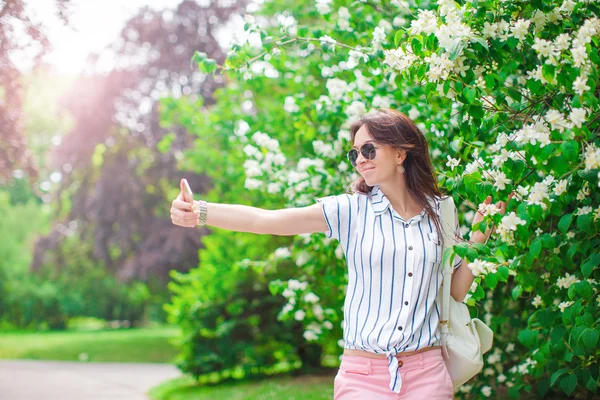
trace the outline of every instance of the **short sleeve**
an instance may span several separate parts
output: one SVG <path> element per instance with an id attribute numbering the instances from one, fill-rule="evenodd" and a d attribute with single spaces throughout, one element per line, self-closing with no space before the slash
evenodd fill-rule
<path id="1" fill-rule="evenodd" d="M 321 204 L 323 214 L 327 223 L 329 230 L 325 233 L 326 237 L 336 239 L 345 246 L 349 241 L 350 232 L 352 224 L 352 219 L 356 214 L 356 195 L 344 194 L 339 195 L 335 195 L 318 198 L 316 201 Z"/>
<path id="2" fill-rule="evenodd" d="M 457 209 L 455 205 L 453 205 L 454 225 L 454 231 L 456 238 L 457 236 L 458 243 L 462 242 L 463 240 L 462 233 L 461 235 L 459 222 Z M 459 267 L 461 264 L 463 260 L 462 258 L 455 254 L 455 255 L 452 262 L 453 268 L 453 270 Z"/>

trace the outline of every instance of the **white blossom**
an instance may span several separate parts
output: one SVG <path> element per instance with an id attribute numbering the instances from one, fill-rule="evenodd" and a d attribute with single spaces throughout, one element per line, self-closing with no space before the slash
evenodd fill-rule
<path id="1" fill-rule="evenodd" d="M 330 97 L 339 102 L 345 94 L 350 90 L 349 84 L 345 81 L 338 78 L 332 78 L 327 80 L 326 87 L 328 91 Z"/>
<path id="2" fill-rule="evenodd" d="M 360 117 L 365 114 L 367 110 L 366 109 L 365 104 L 359 101 L 354 101 L 349 105 L 347 106 L 345 110 L 346 114 L 350 120 L 356 119 Z"/>
<path id="3" fill-rule="evenodd" d="M 277 259 L 280 259 L 287 258 L 291 256 L 291 252 L 289 248 L 285 247 L 280 247 L 275 250 L 274 254 Z"/>
<path id="4" fill-rule="evenodd" d="M 314 331 L 310 330 L 306 330 L 303 334 L 303 337 L 308 341 L 314 341 L 318 339 L 318 337 Z"/>
<path id="5" fill-rule="evenodd" d="M 481 392 L 485 397 L 489 397 L 491 394 L 491 387 L 486 385 L 482 387 Z"/>
<path id="6" fill-rule="evenodd" d="M 294 318 L 298 321 L 302 321 L 304 319 L 306 314 L 304 310 L 297 310 L 294 315 Z"/>
<path id="7" fill-rule="evenodd" d="M 447 161 L 446 166 L 450 167 L 452 171 L 456 166 L 460 165 L 459 164 L 459 160 L 451 157 L 450 155 L 447 155 L 448 163 Z"/>
<path id="8" fill-rule="evenodd" d="M 304 301 L 310 303 L 315 303 L 319 301 L 319 297 L 312 292 L 308 292 L 304 297 Z"/>
<path id="9" fill-rule="evenodd" d="M 581 76 L 577 77 L 573 83 L 573 89 L 577 94 L 582 95 L 584 91 L 590 90 L 590 86 L 587 85 L 587 78 L 583 78 Z"/>
<path id="10" fill-rule="evenodd" d="M 569 116 L 570 119 L 573 124 L 579 128 L 581 128 L 582 124 L 586 121 L 586 110 L 582 108 L 572 108 L 571 112 Z"/>
<path id="11" fill-rule="evenodd" d="M 475 259 L 474 261 L 467 264 L 468 267 L 472 272 L 474 276 L 485 275 L 489 273 L 497 273 L 497 266 L 493 263 L 485 260 Z"/>
<path id="12" fill-rule="evenodd" d="M 598 147 L 592 141 L 586 148 L 584 156 L 585 162 L 585 166 L 584 170 L 588 171 L 592 169 L 600 169 L 600 148 Z"/>
<path id="13" fill-rule="evenodd" d="M 332 0 L 316 0 L 316 6 L 318 11 L 321 15 L 325 15 L 331 12 L 332 11 L 331 6 Z"/>
<path id="14" fill-rule="evenodd" d="M 559 278 L 556 283 L 557 287 L 564 289 L 568 289 L 572 284 L 579 282 L 579 280 L 575 276 L 571 275 L 567 272 L 564 277 Z"/>
<path id="15" fill-rule="evenodd" d="M 350 21 L 350 15 L 349 10 L 345 7 L 340 7 L 338 11 L 338 22 L 337 20 L 338 27 L 342 30 L 348 31 L 352 31 L 352 29 L 350 26 L 349 19 Z"/>
<path id="16" fill-rule="evenodd" d="M 435 33 L 437 29 L 437 18 L 434 12 L 430 10 L 419 10 L 418 19 L 411 21 L 411 32 L 413 35 L 417 35 L 421 33 Z"/>
<path id="17" fill-rule="evenodd" d="M 567 301 L 565 302 L 561 302 L 558 306 L 559 310 L 564 313 L 564 309 L 574 304 L 574 301 Z"/>
<path id="18" fill-rule="evenodd" d="M 513 26 L 511 28 L 511 32 L 513 37 L 517 38 L 519 40 L 524 40 L 529 28 L 531 21 L 522 19 L 517 20 L 519 21 L 514 22 Z"/>
<path id="19" fill-rule="evenodd" d="M 355 68 L 359 63 L 361 58 L 364 62 L 368 62 L 368 55 L 360 51 L 354 50 L 350 50 L 348 54 L 349 54 L 349 58 L 347 63 L 346 65 L 346 69 L 350 69 Z"/>
<path id="20" fill-rule="evenodd" d="M 300 108 L 296 103 L 296 99 L 292 96 L 287 96 L 285 99 L 284 107 L 283 107 L 286 112 L 291 113 L 297 112 L 301 109 Z"/>

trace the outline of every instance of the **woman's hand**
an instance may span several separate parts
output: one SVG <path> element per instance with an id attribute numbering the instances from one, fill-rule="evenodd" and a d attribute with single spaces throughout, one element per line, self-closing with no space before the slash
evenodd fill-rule
<path id="1" fill-rule="evenodd" d="M 486 243 L 492 233 L 496 233 L 495 225 L 492 225 L 492 228 L 486 228 L 485 234 L 480 231 L 472 231 L 471 240 L 480 243 Z M 483 215 L 482 210 L 492 202 L 492 197 L 490 194 L 479 207 L 473 221 L 473 225 L 483 220 Z M 507 203 L 503 201 L 498 201 L 496 204 L 496 208 L 498 208 L 500 214 L 505 214 L 506 208 Z M 507 202 L 514 196 L 514 191 L 508 195 Z"/>
<path id="2" fill-rule="evenodd" d="M 180 182 L 180 192 L 176 198 L 172 203 L 172 206 L 170 211 L 171 217 L 173 224 L 178 225 L 184 227 L 189 227 L 194 228 L 199 222 L 199 210 L 192 210 L 193 204 L 184 200 L 183 187 L 183 179 Z"/>

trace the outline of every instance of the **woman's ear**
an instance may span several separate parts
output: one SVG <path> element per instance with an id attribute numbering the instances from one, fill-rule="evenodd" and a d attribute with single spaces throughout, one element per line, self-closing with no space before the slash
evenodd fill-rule
<path id="1" fill-rule="evenodd" d="M 402 164 L 404 160 L 406 157 L 406 151 L 402 149 L 398 149 L 400 150 L 397 150 L 397 160 L 398 164 Z"/>

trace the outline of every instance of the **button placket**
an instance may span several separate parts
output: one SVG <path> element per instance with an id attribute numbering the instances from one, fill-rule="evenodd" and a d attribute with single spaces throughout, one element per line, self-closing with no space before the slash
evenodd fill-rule
<path id="1" fill-rule="evenodd" d="M 401 332 L 406 321 L 409 309 L 406 306 L 407 300 L 411 298 L 413 286 L 412 281 L 415 250 L 413 241 L 412 228 L 410 223 L 400 222 L 400 223 L 403 228 L 405 233 L 407 254 L 406 261 L 406 267 L 407 275 L 412 278 L 406 282 L 406 288 L 404 297 L 402 300 L 401 312 L 399 318 L 397 330 Z"/>

